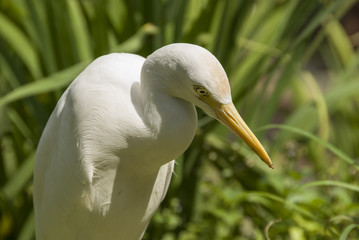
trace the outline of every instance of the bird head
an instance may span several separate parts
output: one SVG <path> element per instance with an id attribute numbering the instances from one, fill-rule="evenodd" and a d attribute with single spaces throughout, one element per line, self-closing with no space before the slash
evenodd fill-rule
<path id="1" fill-rule="evenodd" d="M 222 66 L 215 56 L 205 49 L 196 45 L 180 43 L 176 43 L 165 46 L 159 49 L 149 56 L 145 64 L 150 64 L 155 71 L 156 76 L 165 80 L 160 82 L 164 90 L 173 96 L 189 102 L 201 108 L 205 113 L 219 121 L 244 140 L 244 141 L 269 167 L 273 168 L 273 165 L 266 151 L 239 114 L 232 102 L 230 86 L 226 73 Z"/>

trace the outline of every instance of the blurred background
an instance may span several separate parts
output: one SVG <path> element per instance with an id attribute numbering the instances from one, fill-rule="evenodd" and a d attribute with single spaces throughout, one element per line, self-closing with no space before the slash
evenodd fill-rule
<path id="1" fill-rule="evenodd" d="M 359 239 L 359 0 L 351 0 L 125 0 L 0 0 L 0 239 L 34 239 L 34 216 L 32 204 L 32 174 L 35 151 L 43 129 L 61 94 L 72 80 L 96 57 L 112 52 L 129 52 L 146 56 L 162 46 L 174 42 L 186 42 L 201 45 L 213 53 L 224 66 L 231 83 L 234 102 L 242 116 L 266 148 L 275 166 L 274 170 L 269 169 L 244 143 L 215 121 L 199 112 L 199 128 L 192 145 L 178 160 L 167 197 L 153 218 L 144 238 L 165 240 L 226 239 Z"/>

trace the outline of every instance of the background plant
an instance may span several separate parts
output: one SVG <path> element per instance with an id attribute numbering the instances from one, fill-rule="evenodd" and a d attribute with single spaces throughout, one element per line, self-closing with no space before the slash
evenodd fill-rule
<path id="1" fill-rule="evenodd" d="M 358 102 L 359 98 L 359 70 L 358 33 L 350 35 L 344 29 L 342 19 L 358 4 L 358 0 L 258 0 L 254 1 L 208 0 L 87 0 L 0 0 L 0 9 L 0 239 L 34 239 L 34 218 L 32 206 L 32 169 L 37 144 L 50 113 L 67 85 L 96 57 L 111 52 L 130 52 L 146 56 L 161 46 L 174 42 L 188 42 L 204 46 L 222 62 L 231 82 L 233 99 L 241 114 L 267 148 L 276 168 L 274 171 L 269 169 L 239 140 L 226 129 L 201 113 L 197 135 L 191 147 L 177 161 L 176 172 L 165 200 L 154 217 L 144 239 L 359 239 L 359 186 L 358 182 L 359 132 Z"/>

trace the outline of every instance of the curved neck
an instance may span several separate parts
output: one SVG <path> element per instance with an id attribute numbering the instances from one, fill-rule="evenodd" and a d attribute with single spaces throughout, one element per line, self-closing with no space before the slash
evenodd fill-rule
<path id="1" fill-rule="evenodd" d="M 160 149 L 159 157 L 168 162 L 176 158 L 184 152 L 188 148 L 194 137 L 197 125 L 197 114 L 194 105 L 184 100 L 172 96 L 166 92 L 165 83 L 166 80 L 161 77 L 155 72 L 148 68 L 151 66 L 145 66 L 145 63 L 141 73 L 141 91 L 144 114 L 144 120 L 156 142 L 156 144 Z"/>

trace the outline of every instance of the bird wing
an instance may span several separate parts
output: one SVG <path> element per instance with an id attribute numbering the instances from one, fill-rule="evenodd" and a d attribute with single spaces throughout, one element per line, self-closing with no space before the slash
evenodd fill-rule
<path id="1" fill-rule="evenodd" d="M 89 235 L 96 227 L 96 221 L 92 221 L 90 215 L 96 207 L 98 214 L 104 214 L 109 208 L 105 205 L 111 202 L 112 186 L 116 176 L 116 167 L 120 159 L 120 154 L 112 150 L 126 148 L 127 144 L 126 136 L 130 135 L 130 131 L 135 131 L 137 127 L 140 129 L 142 120 L 137 112 L 142 110 L 134 108 L 141 103 L 131 101 L 131 94 L 139 89 L 140 74 L 142 65 L 145 59 L 139 56 L 131 54 L 110 54 L 99 58 L 89 65 L 72 83 L 60 99 L 45 128 L 37 149 L 34 171 L 34 201 L 37 239 L 46 239 L 50 236 L 54 239 L 67 239 L 76 238 L 75 232 L 87 232 L 80 229 L 85 227 Z M 125 128 L 119 130 L 117 135 L 110 134 L 111 128 L 118 126 L 119 121 Z"/>

